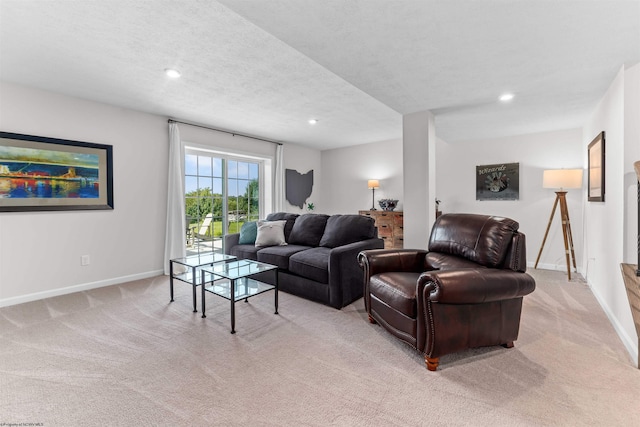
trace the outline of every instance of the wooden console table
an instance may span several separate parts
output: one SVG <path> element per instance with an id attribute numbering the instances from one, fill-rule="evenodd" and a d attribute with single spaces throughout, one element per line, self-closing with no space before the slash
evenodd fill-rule
<path id="1" fill-rule="evenodd" d="M 378 236 L 384 240 L 384 249 L 403 249 L 403 211 L 367 210 L 360 210 L 359 215 L 372 217 L 375 221 L 375 225 L 378 230 Z"/>
<path id="2" fill-rule="evenodd" d="M 640 277 L 636 276 L 637 265 L 627 264 L 621 264 L 621 268 L 628 298 L 636 331 L 636 337 L 638 340 L 638 348 L 640 348 Z M 640 369 L 640 354 L 639 352 L 637 364 Z"/>

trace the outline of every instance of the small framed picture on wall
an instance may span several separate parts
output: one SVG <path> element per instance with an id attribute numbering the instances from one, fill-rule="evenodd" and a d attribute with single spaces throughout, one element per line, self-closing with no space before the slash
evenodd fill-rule
<path id="1" fill-rule="evenodd" d="M 476 166 L 476 200 L 519 200 L 519 163 L 505 163 L 503 164 L 497 164 Z"/>
<path id="2" fill-rule="evenodd" d="M 605 198 L 605 132 L 603 131 L 588 145 L 588 201 L 600 202 L 604 202 Z"/>

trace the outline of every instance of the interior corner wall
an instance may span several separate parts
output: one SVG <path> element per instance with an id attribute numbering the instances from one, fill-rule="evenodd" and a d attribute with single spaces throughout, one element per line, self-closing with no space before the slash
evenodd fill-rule
<path id="1" fill-rule="evenodd" d="M 162 274 L 165 224 L 168 151 L 168 126 L 165 118 L 123 109 L 2 82 L 0 86 L 0 127 L 1 131 L 113 145 L 114 210 L 35 212 L 0 212 L 0 306 L 13 304 L 150 276 Z M 81 267 L 81 255 L 90 255 L 90 265 Z"/>
<path id="2" fill-rule="evenodd" d="M 639 243 L 638 238 L 638 178 L 633 167 L 633 163 L 640 160 L 640 64 L 636 64 L 625 71 L 624 90 L 624 157 L 625 219 L 625 231 L 623 237 L 625 241 L 623 258 L 625 263 L 638 264 L 638 247 Z"/>
<path id="3" fill-rule="evenodd" d="M 403 190 L 402 139 L 396 139 L 322 151 L 321 156 L 323 174 L 321 203 L 322 212 L 329 214 L 357 214 L 359 210 L 370 210 L 373 204 L 376 209 L 380 209 L 378 202 L 381 198 L 399 199 L 397 210 L 403 210 L 404 197 Z M 378 179 L 381 187 L 374 192 L 366 187 L 368 179 Z"/>
<path id="4" fill-rule="evenodd" d="M 436 133 L 434 115 L 429 111 L 423 111 L 403 115 L 403 181 L 405 200 L 405 210 L 403 222 L 404 234 L 404 245 L 410 248 L 427 249 L 431 228 L 435 220 L 435 205 L 436 195 L 435 172 L 434 168 L 437 161 L 436 154 Z"/>
<path id="5" fill-rule="evenodd" d="M 584 255 L 585 277 L 594 294 L 608 316 L 621 339 L 627 348 L 633 361 L 638 361 L 638 351 L 636 333 L 620 268 L 623 259 L 624 245 L 625 224 L 625 143 L 638 144 L 638 141 L 625 141 L 625 124 L 627 120 L 637 121 L 637 117 L 628 117 L 625 113 L 625 70 L 621 69 L 595 110 L 591 118 L 585 125 L 583 131 L 583 150 L 586 164 L 586 156 L 587 146 L 599 132 L 605 131 L 605 202 L 585 202 L 585 250 Z M 629 75 L 629 86 L 632 87 L 632 80 L 638 79 L 637 71 Z"/>
<path id="6" fill-rule="evenodd" d="M 567 130 L 492 139 L 450 143 L 438 139 L 436 154 L 437 163 L 436 194 L 441 201 L 441 210 L 445 213 L 455 212 L 474 213 L 505 216 L 518 221 L 522 232 L 526 235 L 528 266 L 533 267 L 542 243 L 556 196 L 554 190 L 542 188 L 544 169 L 583 168 L 582 129 Z M 519 201 L 476 201 L 476 166 L 498 164 L 519 162 L 520 174 Z M 559 209 L 557 209 L 550 227 L 548 236 L 542 252 L 538 268 L 566 271 L 566 264 Z M 583 215 L 582 190 L 569 190 L 566 197 L 570 216 L 574 244 L 579 270 L 582 257 Z"/>

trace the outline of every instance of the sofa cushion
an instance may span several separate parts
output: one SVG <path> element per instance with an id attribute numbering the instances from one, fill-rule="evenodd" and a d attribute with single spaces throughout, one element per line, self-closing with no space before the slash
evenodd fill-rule
<path id="1" fill-rule="evenodd" d="M 291 244 L 301 245 L 314 247 L 318 246 L 323 235 L 329 215 L 319 214 L 305 214 L 300 216 L 296 219 L 288 241 Z"/>
<path id="2" fill-rule="evenodd" d="M 255 244 L 256 239 L 257 235 L 257 224 L 254 220 L 250 222 L 247 222 L 242 225 L 240 232 L 239 240 L 238 244 Z"/>
<path id="3" fill-rule="evenodd" d="M 285 220 L 277 221 L 273 221 L 259 220 L 257 227 L 257 236 L 255 242 L 256 247 L 274 246 L 287 244 L 285 240 L 284 232 Z"/>
<path id="4" fill-rule="evenodd" d="M 239 259 L 248 259 L 258 261 L 257 252 L 261 249 L 253 244 L 249 245 L 237 245 L 230 247 L 227 254 L 235 256 Z"/>
<path id="5" fill-rule="evenodd" d="M 287 245 L 285 246 L 273 246 L 260 249 L 257 254 L 257 260 L 269 264 L 277 266 L 280 270 L 287 270 L 289 267 L 289 260 L 290 256 L 298 252 L 310 249 L 308 246 Z"/>
<path id="6" fill-rule="evenodd" d="M 323 235 L 318 246 L 333 248 L 368 239 L 375 237 L 375 220 L 370 217 L 359 215 L 332 215 L 327 221 Z"/>
<path id="7" fill-rule="evenodd" d="M 519 227 L 517 222 L 507 218 L 486 215 L 466 214 L 444 214 L 437 219 L 432 230 L 429 242 L 429 251 L 459 256 L 488 267 L 501 267 L 513 238 Z"/>
<path id="8" fill-rule="evenodd" d="M 292 213 L 284 212 L 275 212 L 277 213 L 272 213 L 267 216 L 265 220 L 271 221 L 282 220 L 286 220 L 285 228 L 284 229 L 285 241 L 289 242 L 289 238 L 296 219 L 300 215 Z"/>
<path id="9" fill-rule="evenodd" d="M 329 278 L 328 267 L 331 248 L 321 247 L 316 247 L 293 254 L 289 259 L 289 271 L 297 275 L 325 284 L 329 282 Z"/>

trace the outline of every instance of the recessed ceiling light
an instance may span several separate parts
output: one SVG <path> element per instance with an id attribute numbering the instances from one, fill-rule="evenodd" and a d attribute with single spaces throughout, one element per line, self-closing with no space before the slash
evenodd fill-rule
<path id="1" fill-rule="evenodd" d="M 180 72 L 174 69 L 170 69 L 168 67 L 165 71 L 166 75 L 171 78 L 178 78 L 181 76 Z"/>
<path id="2" fill-rule="evenodd" d="M 503 102 L 507 102 L 513 99 L 514 98 L 514 94 L 510 93 L 506 93 L 502 95 L 501 95 L 499 99 L 499 100 Z"/>
<path id="3" fill-rule="evenodd" d="M 318 122 L 318 120 L 316 119 L 311 119 L 307 122 L 312 125 L 319 123 Z"/>

